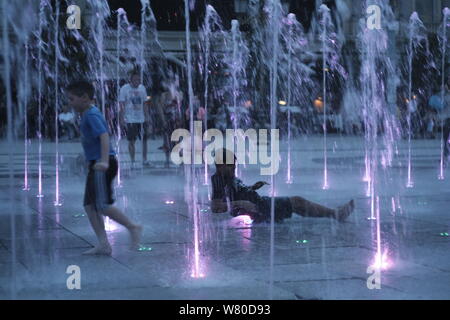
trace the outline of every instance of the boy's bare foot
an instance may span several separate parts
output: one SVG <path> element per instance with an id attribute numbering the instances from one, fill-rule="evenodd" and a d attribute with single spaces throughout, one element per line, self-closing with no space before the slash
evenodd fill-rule
<path id="1" fill-rule="evenodd" d="M 97 245 L 95 247 L 84 252 L 83 251 L 83 255 L 108 255 L 108 256 L 112 254 L 112 249 L 110 245 Z"/>
<path id="2" fill-rule="evenodd" d="M 354 204 L 354 200 L 351 200 L 350 202 L 336 209 L 335 218 L 337 220 L 340 222 L 345 222 L 346 220 L 349 216 L 354 210 L 355 206 Z"/>
<path id="3" fill-rule="evenodd" d="M 139 247 L 142 235 L 143 227 L 140 225 L 136 225 L 130 228 L 129 229 L 129 230 L 131 238 L 131 245 L 130 249 L 133 250 L 137 250 Z"/>

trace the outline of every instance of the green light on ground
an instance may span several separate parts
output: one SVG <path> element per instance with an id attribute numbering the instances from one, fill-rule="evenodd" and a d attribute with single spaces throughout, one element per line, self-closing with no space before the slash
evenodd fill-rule
<path id="1" fill-rule="evenodd" d="M 140 246 L 138 250 L 139 251 L 152 251 L 152 248 L 150 247 Z"/>
<path id="2" fill-rule="evenodd" d="M 449 233 L 445 232 L 446 233 L 440 233 L 440 236 L 445 237 L 449 237 Z"/>
<path id="3" fill-rule="evenodd" d="M 72 216 L 76 218 L 82 217 L 85 217 L 87 215 L 83 214 L 76 214 Z"/>
<path id="4" fill-rule="evenodd" d="M 305 244 L 309 242 L 308 240 L 297 240 L 296 243 L 301 244 Z"/>

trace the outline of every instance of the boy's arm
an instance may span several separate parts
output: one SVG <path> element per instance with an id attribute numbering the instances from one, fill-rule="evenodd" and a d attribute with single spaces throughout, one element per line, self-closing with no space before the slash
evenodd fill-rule
<path id="1" fill-rule="evenodd" d="M 250 186 L 249 188 L 254 191 L 258 190 L 264 186 L 265 185 L 270 185 L 269 183 L 262 181 L 258 181 L 260 182 L 256 182 L 253 186 Z"/>
<path id="2" fill-rule="evenodd" d="M 94 167 L 95 170 L 105 171 L 108 169 L 109 165 L 109 145 L 110 147 L 109 140 L 109 135 L 108 133 L 104 133 L 100 135 L 101 151 L 101 158 L 100 162 L 97 162 Z"/>
<path id="3" fill-rule="evenodd" d="M 125 122 L 124 121 L 125 107 L 125 103 L 120 101 L 119 104 L 119 121 L 121 122 L 119 122 L 121 126 L 123 126 Z"/>

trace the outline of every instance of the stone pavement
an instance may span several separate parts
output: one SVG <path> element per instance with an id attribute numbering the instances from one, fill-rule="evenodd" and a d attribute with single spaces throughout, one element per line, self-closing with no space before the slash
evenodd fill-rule
<path id="1" fill-rule="evenodd" d="M 110 222 L 108 235 L 114 251 L 111 257 L 92 257 L 80 255 L 95 243 L 95 237 L 83 212 L 82 202 L 84 179 L 76 158 L 81 151 L 80 143 L 61 143 L 60 150 L 63 157 L 60 175 L 62 206 L 54 207 L 55 182 L 54 143 L 43 143 L 44 198 L 37 199 L 37 167 L 36 140 L 30 145 L 30 191 L 23 191 L 23 146 L 20 142 L 13 147 L 14 159 L 11 165 L 7 154 L 9 145 L 0 141 L 0 299 L 174 299 L 269 299 L 271 294 L 274 299 L 450 299 L 450 215 L 449 180 L 438 181 L 439 140 L 413 140 L 413 170 L 414 188 L 406 189 L 406 144 L 401 142 L 393 166 L 385 170 L 380 167 L 379 192 L 382 248 L 386 255 L 387 268 L 381 272 L 381 290 L 367 289 L 367 269 L 373 262 L 376 251 L 376 221 L 369 220 L 371 200 L 366 196 L 366 184 L 362 179 L 364 172 L 364 143 L 360 137 L 331 136 L 328 141 L 330 190 L 322 190 L 323 170 L 322 137 L 297 138 L 293 143 L 293 184 L 286 184 L 286 144 L 282 144 L 282 166 L 277 176 L 276 195 L 297 195 L 331 206 L 337 206 L 352 198 L 356 199 L 356 210 L 346 223 L 338 224 L 330 220 L 295 217 L 275 226 L 273 285 L 270 285 L 270 224 L 247 225 L 244 219 L 212 214 L 208 209 L 208 186 L 200 185 L 200 265 L 203 278 L 191 277 L 194 264 L 193 223 L 185 198 L 190 188 L 185 183 L 183 167 L 163 168 L 164 155 L 157 150 L 162 141 L 150 141 L 151 160 L 156 164 L 156 168 L 129 170 L 125 144 L 121 144 L 122 186 L 116 190 L 117 204 L 128 216 L 144 225 L 143 251 L 129 251 L 127 231 Z M 66 283 L 68 276 L 66 270 L 69 265 L 79 266 L 81 271 L 81 290 L 68 290 Z M 242 168 L 242 179 L 249 184 L 269 178 L 260 176 L 257 166 Z M 9 168 L 12 164 L 14 169 L 13 189 L 9 188 Z M 12 218 L 15 222 L 15 236 L 12 229 Z M 268 187 L 261 192 L 267 196 Z"/>

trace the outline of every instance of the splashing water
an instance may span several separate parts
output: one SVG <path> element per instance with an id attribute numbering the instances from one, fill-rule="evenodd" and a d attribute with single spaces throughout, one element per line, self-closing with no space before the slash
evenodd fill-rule
<path id="1" fill-rule="evenodd" d="M 117 58 L 116 71 L 116 98 L 117 100 L 116 107 L 117 125 L 116 147 L 118 162 L 117 187 L 122 187 L 121 171 L 120 158 L 120 153 L 121 131 L 121 124 L 119 118 L 120 118 L 121 108 L 119 100 L 120 92 L 120 74 L 121 76 L 120 68 L 121 64 L 120 60 L 121 54 L 121 30 L 123 29 L 122 22 L 127 26 L 129 25 L 125 10 L 120 7 L 117 11 L 117 24 L 116 47 Z"/>
<path id="2" fill-rule="evenodd" d="M 294 130 L 292 121 L 293 112 L 298 112 L 299 107 L 295 107 L 307 102 L 307 98 L 304 93 L 310 91 L 306 88 L 311 85 L 311 75 L 313 72 L 309 66 L 302 60 L 306 53 L 304 49 L 308 42 L 304 33 L 303 27 L 294 14 L 290 13 L 283 20 L 281 31 L 280 44 L 283 49 L 280 49 L 279 76 L 282 80 L 280 86 L 283 94 L 287 99 L 280 101 L 280 105 L 281 111 L 287 112 L 287 163 L 286 184 L 293 184 L 292 161 L 292 135 Z"/>
<path id="3" fill-rule="evenodd" d="M 203 101 L 205 113 L 204 114 L 204 130 L 208 131 L 208 117 L 209 95 L 210 67 L 210 63 L 216 64 L 220 63 L 219 58 L 211 55 L 211 45 L 213 45 L 222 38 L 222 42 L 226 36 L 223 30 L 222 23 L 220 17 L 212 5 L 206 5 L 206 13 L 203 25 L 200 32 L 201 45 L 203 50 L 203 64 L 200 69 L 203 68 L 204 88 L 204 92 Z M 208 166 L 207 161 L 205 161 L 204 168 L 204 186 L 209 184 Z"/>
<path id="4" fill-rule="evenodd" d="M 387 170 L 391 161 L 392 152 L 383 153 L 379 150 L 393 150 L 395 128 L 397 124 L 393 121 L 393 110 L 388 107 L 386 84 L 390 80 L 386 78 L 385 74 L 394 75 L 395 65 L 388 53 L 391 48 L 387 31 L 387 27 L 393 16 L 391 8 L 380 0 L 375 2 L 383 11 L 385 20 L 383 28 L 370 30 L 364 22 L 360 33 L 359 44 L 362 64 L 361 66 L 362 100 L 364 104 L 364 124 L 366 129 L 365 138 L 365 145 L 366 155 L 365 159 L 366 173 L 366 178 L 368 185 L 367 194 L 370 198 L 370 218 L 374 231 L 374 239 L 376 250 L 376 265 L 383 266 L 382 260 L 381 217 L 380 195 L 381 185 L 381 171 L 379 167 L 380 157 L 385 160 L 381 162 L 383 170 Z M 373 1 L 365 1 L 366 8 L 374 4 Z M 385 130 L 379 132 L 379 124 L 385 125 Z"/>
<path id="5" fill-rule="evenodd" d="M 191 186 L 190 193 L 189 206 L 194 225 L 194 251 L 193 264 L 191 276 L 194 278 L 201 278 L 205 276 L 201 269 L 200 252 L 200 241 L 199 237 L 200 233 L 199 218 L 199 214 L 197 204 L 196 170 L 194 165 L 195 161 L 196 148 L 194 138 L 194 134 L 191 134 L 190 144 L 191 156 L 191 164 L 189 167 L 189 177 L 187 183 Z M 192 61 L 190 25 L 190 21 L 189 0 L 184 0 L 185 8 L 185 13 L 186 27 L 185 31 L 187 56 L 187 69 L 188 91 L 189 100 L 190 120 L 190 132 L 193 133 L 194 129 L 193 89 L 192 84 Z"/>
<path id="6" fill-rule="evenodd" d="M 281 6 L 279 0 L 272 0 L 270 9 L 272 12 L 271 21 L 270 19 L 272 35 L 271 44 L 273 49 L 272 54 L 272 58 L 270 68 L 270 105 L 271 127 L 272 130 L 276 128 L 277 120 L 278 96 L 277 92 L 278 74 L 279 37 L 281 17 L 282 13 Z M 269 299 L 273 299 L 273 284 L 274 254 L 275 234 L 274 236 L 275 218 L 275 188 L 276 190 L 275 181 L 275 174 L 272 170 L 271 175 L 271 208 L 270 212 L 271 216 L 270 225 L 270 265 L 269 288 Z M 272 160 L 273 158 L 273 151 L 272 153 Z"/>
<path id="7" fill-rule="evenodd" d="M 446 107 L 445 91 L 445 79 L 446 75 L 445 72 L 446 68 L 447 50 L 448 43 L 447 34 L 447 28 L 449 24 L 450 8 L 444 8 L 443 13 L 443 21 L 440 30 L 439 42 L 440 42 L 442 58 L 441 73 L 441 99 L 443 106 L 443 111 Z M 438 180 L 445 180 L 444 161 L 448 159 L 444 159 L 445 154 L 444 152 L 444 148 L 448 143 L 449 137 L 444 137 L 444 121 L 441 121 L 441 129 L 440 160 L 440 164 Z"/>
<path id="8" fill-rule="evenodd" d="M 37 131 L 38 139 L 38 192 L 37 197 L 40 198 L 44 197 L 43 193 L 42 184 L 42 89 L 42 71 L 43 73 L 42 67 L 43 61 L 42 52 L 44 44 L 42 39 L 43 33 L 43 26 L 45 22 L 45 9 L 47 5 L 47 0 L 41 0 L 40 3 L 39 19 L 38 40 L 38 121 L 38 133 Z"/>
<path id="9" fill-rule="evenodd" d="M 12 128 L 13 130 L 12 98 L 10 66 L 10 53 L 8 29 L 8 9 L 6 1 L 2 1 L 2 36 L 3 40 L 2 44 L 3 50 L 4 72 L 3 76 L 5 84 L 6 94 L 7 124 L 8 156 L 10 163 L 13 163 L 13 156 L 12 152 L 13 148 L 13 135 Z M 11 284 L 10 291 L 12 299 L 16 299 L 17 292 L 16 281 L 16 230 L 15 211 L 13 207 L 13 166 L 9 165 L 9 193 L 10 203 L 9 201 L 11 235 L 12 239 L 11 244 L 11 273 L 10 278 Z"/>
<path id="10" fill-rule="evenodd" d="M 55 53 L 55 72 L 54 76 L 55 80 L 55 197 L 54 206 L 61 206 L 59 179 L 59 123 L 59 24 L 58 26 L 60 11 L 60 6 L 59 2 L 56 2 L 56 6 L 55 29 L 55 37 L 54 41 Z"/>
<path id="11" fill-rule="evenodd" d="M 21 98 L 23 104 L 24 116 L 24 182 L 23 191 L 30 191 L 28 172 L 29 168 L 28 163 L 28 158 L 29 154 L 28 149 L 30 142 L 28 139 L 28 105 L 27 100 L 28 102 L 28 89 L 27 89 L 29 85 L 28 80 L 29 55 L 28 36 L 25 41 L 24 66 L 24 71 L 23 82 L 21 86 L 19 86 L 20 90 L 19 94 Z"/>
<path id="12" fill-rule="evenodd" d="M 323 139 L 324 150 L 323 151 L 324 160 L 323 177 L 323 190 L 329 190 L 328 175 L 328 166 L 327 143 L 327 71 L 328 73 L 327 64 L 327 36 L 328 28 L 331 22 L 330 10 L 326 5 L 322 4 L 320 7 L 319 11 L 322 17 L 321 19 L 322 33 L 321 37 L 322 43 L 322 69 L 323 79 L 322 83 L 323 89 L 323 130 L 324 134 Z"/>
<path id="13" fill-rule="evenodd" d="M 414 71 L 413 68 L 413 59 L 419 48 L 423 48 L 423 44 L 425 42 L 427 54 L 428 52 L 428 44 L 425 27 L 419 17 L 418 12 L 413 12 L 409 20 L 408 33 L 408 39 L 409 39 L 407 51 L 408 59 L 408 88 L 407 113 L 408 147 L 408 155 L 407 188 L 414 188 L 414 183 L 412 175 L 412 136 L 412 114 L 416 112 L 417 106 L 416 96 L 413 93 L 413 81 L 412 76 Z"/>

